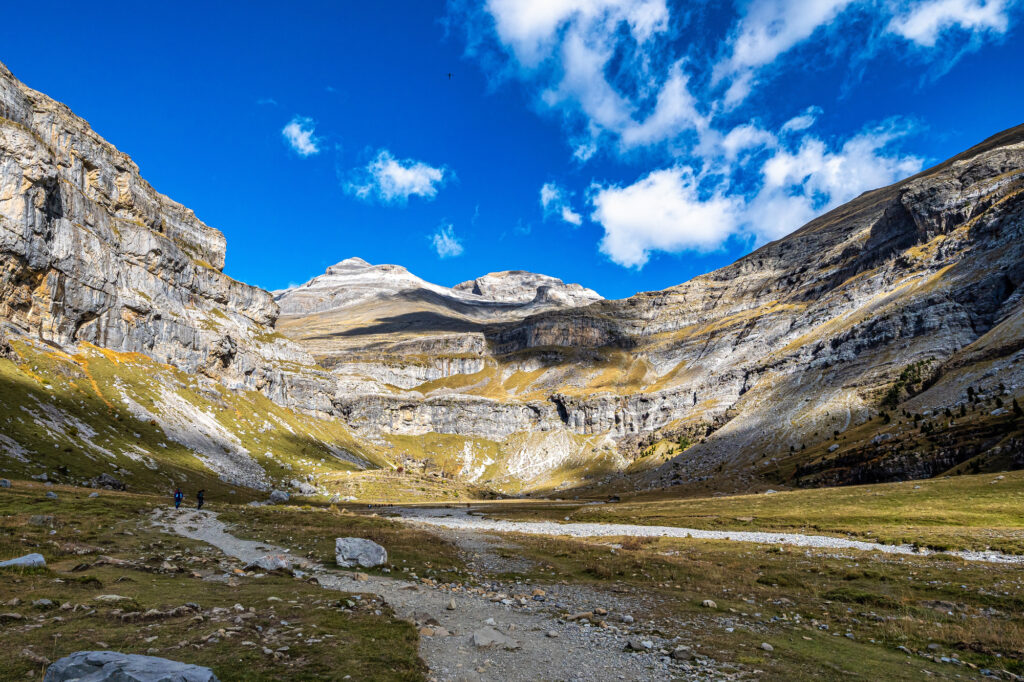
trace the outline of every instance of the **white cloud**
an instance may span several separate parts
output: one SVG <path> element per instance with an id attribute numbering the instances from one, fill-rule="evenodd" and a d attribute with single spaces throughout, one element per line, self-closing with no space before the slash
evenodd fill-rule
<path id="1" fill-rule="evenodd" d="M 781 237 L 802 226 L 816 216 L 869 190 L 886 185 L 919 171 L 923 160 L 887 150 L 890 144 L 908 132 L 910 128 L 890 123 L 858 133 L 833 151 L 819 138 L 805 136 L 793 149 L 786 146 L 776 136 L 752 125 L 739 126 L 724 137 L 720 149 L 723 154 L 737 154 L 739 150 L 756 146 L 769 150 L 760 166 L 758 186 L 749 194 L 732 190 L 726 179 L 704 190 L 691 168 L 682 166 L 655 171 L 628 186 L 593 186 L 590 200 L 594 210 L 590 217 L 606 231 L 599 248 L 615 262 L 626 267 L 642 268 L 653 252 L 709 251 L 721 247 L 732 235 L 748 238 L 759 244 Z"/>
<path id="2" fill-rule="evenodd" d="M 376 198 L 384 202 L 395 202 L 404 203 L 412 196 L 420 196 L 426 199 L 433 199 L 440 188 L 452 174 L 444 168 L 431 166 L 425 163 L 409 159 L 397 159 L 388 151 L 382 149 L 368 165 L 357 173 L 357 180 L 347 185 L 347 190 L 363 199 Z"/>
<path id="3" fill-rule="evenodd" d="M 793 231 L 820 214 L 852 199 L 864 191 L 884 186 L 918 172 L 922 166 L 922 159 L 887 151 L 889 144 L 909 132 L 909 127 L 890 123 L 860 133 L 847 140 L 838 150 L 830 151 L 821 139 L 808 136 L 803 139 L 795 150 L 779 149 L 764 163 L 761 170 L 762 186 L 755 196 L 749 201 L 745 210 L 744 227 L 760 243 L 779 238 Z"/>
<path id="4" fill-rule="evenodd" d="M 653 172 L 628 187 L 611 186 L 595 188 L 591 200 L 594 210 L 590 218 L 603 226 L 605 233 L 599 249 L 621 266 L 641 268 L 648 260 L 652 251 L 677 252 L 685 250 L 710 251 L 720 247 L 737 229 L 741 202 L 717 193 L 709 197 L 700 197 L 692 169 L 685 167 L 677 167 Z"/>
<path id="5" fill-rule="evenodd" d="M 671 36 L 668 8 L 664 0 L 489 0 L 481 10 L 469 10 L 471 20 L 459 22 L 478 26 L 481 11 L 496 44 L 506 59 L 504 75 L 512 75 L 535 86 L 538 106 L 562 113 L 569 128 L 575 157 L 585 162 L 598 150 L 597 140 L 607 136 L 625 151 L 669 141 L 685 132 L 705 127 L 707 118 L 698 110 L 697 101 L 688 90 L 689 80 L 680 63 L 662 59 Z M 609 72 L 628 73 L 634 85 L 624 91 Z M 470 35 L 472 50 L 489 42 L 478 35 Z"/>
<path id="6" fill-rule="evenodd" d="M 768 131 L 753 124 L 742 124 L 732 129 L 721 141 L 721 147 L 726 159 L 731 162 L 735 160 L 748 150 L 753 150 L 763 147 L 773 147 L 776 143 L 776 136 Z"/>
<path id="7" fill-rule="evenodd" d="M 819 107 L 811 106 L 804 113 L 790 119 L 784 123 L 780 130 L 781 133 L 790 133 L 802 131 L 812 126 L 823 111 Z"/>
<path id="8" fill-rule="evenodd" d="M 737 105 L 745 99 L 756 82 L 757 71 L 775 61 L 778 57 L 810 37 L 820 28 L 829 25 L 853 0 L 752 0 L 747 5 L 728 41 L 726 58 L 715 65 L 714 80 L 728 79 L 730 83 L 724 98 L 726 108 Z"/>
<path id="9" fill-rule="evenodd" d="M 823 110 L 815 105 L 797 112 L 778 107 L 760 113 L 766 120 L 737 116 L 736 108 L 769 77 L 788 76 L 808 66 L 793 59 L 793 50 L 814 40 L 817 53 L 832 61 L 851 56 L 863 63 L 883 50 L 906 49 L 903 39 L 922 49 L 915 51 L 936 63 L 954 64 L 952 33 L 971 50 L 984 38 L 1006 33 L 1018 0 L 741 0 L 733 26 L 722 37 L 688 40 L 679 31 L 704 29 L 703 12 L 674 4 L 672 17 L 664 0 L 450 0 L 450 26 L 467 25 L 468 53 L 481 60 L 490 75 L 524 82 L 539 109 L 562 117 L 566 140 L 576 162 L 585 163 L 604 150 L 636 160 L 667 158 L 630 185 L 591 185 L 587 215 L 605 228 L 600 247 L 614 262 L 640 269 L 654 252 L 709 251 L 720 247 L 733 236 L 759 244 L 793 231 L 817 215 L 869 189 L 885 185 L 920 170 L 923 160 L 895 149 L 892 143 L 909 130 L 890 124 L 826 141 L 813 130 Z M 582 222 L 563 188 L 548 182 L 540 191 L 545 217 L 556 216 L 575 225 Z"/>
<path id="10" fill-rule="evenodd" d="M 314 136 L 315 130 L 314 121 L 307 117 L 295 116 L 282 130 L 282 135 L 293 150 L 301 156 L 305 157 L 319 153 L 320 139 Z"/>
<path id="11" fill-rule="evenodd" d="M 1006 0 L 924 0 L 908 6 L 890 21 L 888 31 L 896 34 L 923 47 L 934 47 L 941 34 L 950 29 L 957 28 L 970 33 L 982 34 L 990 31 L 997 34 L 1005 33 L 1009 24 L 1008 11 L 1010 3 Z"/>
<path id="12" fill-rule="evenodd" d="M 557 216 L 565 222 L 577 226 L 582 225 L 582 216 L 572 209 L 567 191 L 553 182 L 542 185 L 540 192 L 540 202 L 546 219 L 552 216 Z"/>
<path id="13" fill-rule="evenodd" d="M 671 8 L 664 0 L 449 0 L 448 26 L 465 28 L 468 54 L 479 59 L 496 79 L 515 78 L 527 84 L 539 109 L 558 113 L 563 118 L 569 144 L 577 161 L 586 162 L 604 147 L 624 155 L 641 148 L 662 146 L 679 159 L 714 135 L 713 122 L 739 106 L 766 78 L 806 67 L 785 58 L 797 47 L 815 39 L 825 43 L 817 53 L 833 61 L 844 51 L 862 62 L 882 49 L 892 49 L 897 41 L 877 39 L 884 33 L 901 36 L 919 47 L 935 47 L 940 38 L 955 29 L 969 34 L 970 43 L 964 50 L 976 49 L 984 36 L 1006 34 L 1013 9 L 1022 0 L 742 0 L 732 27 L 718 39 L 680 35 L 682 30 L 701 31 L 708 26 L 702 12 L 684 3 Z M 813 113 L 796 117 L 778 133 L 796 132 L 812 124 Z M 927 58 L 944 64 L 957 61 L 947 50 L 931 49 Z M 698 77 L 710 66 L 710 83 Z"/>
<path id="14" fill-rule="evenodd" d="M 455 235 L 453 225 L 449 224 L 445 224 L 440 226 L 430 237 L 433 247 L 440 258 L 456 257 L 462 254 L 464 250 L 462 243 Z"/>

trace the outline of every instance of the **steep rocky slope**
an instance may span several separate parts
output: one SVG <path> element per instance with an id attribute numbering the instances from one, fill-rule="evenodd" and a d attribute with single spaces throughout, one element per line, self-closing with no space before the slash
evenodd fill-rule
<path id="1" fill-rule="evenodd" d="M 449 288 L 428 284 L 399 266 L 373 266 L 356 258 L 344 261 L 302 287 L 273 295 L 224 275 L 224 236 L 148 185 L 132 162 L 62 105 L 26 87 L 0 65 L 0 472 L 47 472 L 77 480 L 113 468 L 150 483 L 188 476 L 260 488 L 291 481 L 325 492 L 344 489 L 353 473 L 379 466 L 443 483 L 450 479 L 505 490 L 704 483 L 720 488 L 878 480 L 1022 464 L 1023 412 L 1012 400 L 1022 393 L 1024 242 L 1024 127 L 1011 129 L 914 178 L 864 195 L 722 269 L 666 290 L 608 302 L 583 287 L 519 271 L 495 273 Z"/>
<path id="2" fill-rule="evenodd" d="M 292 479 L 334 472 L 351 472 L 375 467 L 386 461 L 350 436 L 341 424 L 328 419 L 336 382 L 304 350 L 273 331 L 278 310 L 269 293 L 233 280 L 222 272 L 226 247 L 223 234 L 199 221 L 191 211 L 155 191 L 140 175 L 136 165 L 62 105 L 22 84 L 0 63 L 0 470 L 7 475 L 43 475 L 65 481 L 113 472 L 133 485 L 164 486 L 185 480 L 263 488 Z"/>
<path id="3" fill-rule="evenodd" d="M 521 271 L 494 273 L 449 288 L 432 284 L 395 265 L 372 265 L 359 258 L 350 258 L 328 268 L 326 272 L 301 286 L 273 293 L 282 313 L 279 328 L 292 338 L 300 340 L 322 365 L 331 369 L 349 385 L 366 381 L 409 389 L 427 381 L 455 375 L 477 373 L 484 367 L 485 343 L 481 330 L 488 325 L 509 323 L 542 311 L 589 304 L 602 299 L 597 292 L 547 276 Z M 371 390 L 372 386 L 362 385 L 361 390 Z M 387 390 L 378 384 L 376 390 Z"/>
<path id="4" fill-rule="evenodd" d="M 84 341 L 120 351 L 140 352 L 191 372 L 200 372 L 234 386 L 258 389 L 281 401 L 292 399 L 305 408 L 328 411 L 330 395 L 318 395 L 301 384 L 316 384 L 319 374 L 309 354 L 271 333 L 279 310 L 268 292 L 236 281 L 223 274 L 226 244 L 222 233 L 200 222 L 191 211 L 155 191 L 143 178 L 132 160 L 104 140 L 64 106 L 21 84 L 0 64 L 0 315 L 15 331 L 63 346 Z M 329 380 L 321 390 L 330 391 Z"/>
<path id="5" fill-rule="evenodd" d="M 951 160 L 900 183 L 868 193 L 722 269 L 667 290 L 534 314 L 519 320 L 465 323 L 438 316 L 421 316 L 408 331 L 434 340 L 426 345 L 403 336 L 408 319 L 376 309 L 371 320 L 344 312 L 318 320 L 314 334 L 301 318 L 282 328 L 317 353 L 317 341 L 357 340 L 368 353 L 357 370 L 379 385 L 362 396 L 342 397 L 337 404 L 354 428 L 406 435 L 441 433 L 505 443 L 514 434 L 530 432 L 550 446 L 554 434 L 565 432 L 588 441 L 563 439 L 544 454 L 534 446 L 530 465 L 547 484 L 561 479 L 567 461 L 590 457 L 635 469 L 663 464 L 647 482 L 676 483 L 715 477 L 741 484 L 757 473 L 833 482 L 856 479 L 866 462 L 877 459 L 906 462 L 890 467 L 873 465 L 878 476 L 929 475 L 1011 444 L 1016 424 L 993 426 L 981 441 L 958 428 L 993 411 L 1020 390 L 1022 333 L 1024 127 L 1004 132 Z M 901 410 L 944 415 L 930 427 L 947 435 L 947 445 L 909 437 L 923 426 L 900 423 Z M 892 431 L 893 445 L 864 447 L 881 431 Z M 419 375 L 391 370 L 417 364 L 429 369 Z M 473 339 L 472 345 L 444 345 L 439 339 Z M 958 423 L 943 412 L 971 408 Z M 979 406 L 967 387 L 991 401 Z M 857 446 L 863 450 L 851 460 L 842 458 Z"/>

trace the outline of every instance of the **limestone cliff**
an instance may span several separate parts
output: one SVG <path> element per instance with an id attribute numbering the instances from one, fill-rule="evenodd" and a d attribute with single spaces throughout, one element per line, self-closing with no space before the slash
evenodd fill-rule
<path id="1" fill-rule="evenodd" d="M 192 211 L 153 190 L 131 159 L 108 143 L 65 106 L 23 85 L 0 63 L 0 317 L 16 331 L 64 347 L 83 342 L 121 351 L 139 352 L 190 372 L 200 372 L 234 386 L 258 389 L 281 402 L 293 402 L 311 410 L 329 410 L 329 381 L 314 392 L 306 389 L 321 376 L 307 352 L 272 333 L 279 310 L 268 292 L 233 280 L 223 273 L 226 243 L 223 234 L 199 221 Z M 281 363 L 307 370 L 284 373 Z"/>
<path id="2" fill-rule="evenodd" d="M 570 432 L 615 443 L 619 455 L 657 465 L 670 458 L 650 479 L 660 483 L 694 480 L 728 471 L 738 481 L 769 469 L 778 474 L 783 460 L 822 460 L 803 473 L 850 465 L 844 453 L 883 428 L 879 413 L 906 405 L 931 413 L 967 403 L 967 386 L 995 383 L 1007 402 L 1024 384 L 1021 368 L 1024 264 L 1024 126 L 999 134 L 949 161 L 892 186 L 869 192 L 724 268 L 663 291 L 645 293 L 620 301 L 598 301 L 502 320 L 470 320 L 437 310 L 417 316 L 405 315 L 395 298 L 365 315 L 348 310 L 317 318 L 294 316 L 283 329 L 320 356 L 326 342 L 345 345 L 348 364 L 337 361 L 331 368 L 363 379 L 370 401 L 351 393 L 335 401 L 353 423 L 395 434 L 447 433 L 500 440 L 515 432 Z M 902 439 L 903 458 L 923 463 L 937 445 Z M 964 461 L 964 453 L 915 467 L 938 474 L 949 461 Z M 910 391 L 899 388 L 909 367 L 925 375 Z M 485 292 L 489 283 L 477 279 L 456 289 Z M 897 396 L 882 407 L 895 386 Z"/>
<path id="3" fill-rule="evenodd" d="M 301 287 L 272 295 L 224 275 L 225 237 L 146 183 L 133 163 L 62 105 L 20 83 L 0 65 L 0 372 L 5 396 L 33 403 L 5 414 L 0 450 L 27 467 L 30 453 L 73 441 L 96 456 L 158 463 L 161 453 L 124 440 L 102 444 L 104 409 L 81 404 L 87 386 L 117 420 L 134 420 L 132 434 L 152 429 L 153 449 L 175 441 L 217 474 L 263 488 L 275 480 L 277 449 L 304 454 L 311 448 L 351 468 L 429 460 L 446 474 L 502 489 L 557 488 L 606 482 L 627 486 L 718 480 L 739 488 L 763 480 L 814 484 L 931 475 L 958 467 L 1017 462 L 1024 424 L 1010 406 L 1024 382 L 1024 126 L 1007 131 L 916 177 L 866 194 L 720 270 L 668 289 L 608 302 L 584 287 L 521 271 L 494 273 L 448 288 L 427 283 L 403 268 L 348 259 Z M 224 389 L 246 397 L 228 420 Z M 61 407 L 43 404 L 58 389 L 67 393 Z M 321 417 L 313 430 L 295 412 Z M 146 366 L 154 377 L 134 377 L 132 366 Z M 99 380 L 89 368 L 107 366 Z"/>

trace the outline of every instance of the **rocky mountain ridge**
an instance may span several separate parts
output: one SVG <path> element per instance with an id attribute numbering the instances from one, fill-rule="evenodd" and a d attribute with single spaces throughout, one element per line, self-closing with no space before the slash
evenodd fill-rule
<path id="1" fill-rule="evenodd" d="M 566 284 L 554 277 L 523 271 L 508 271 L 489 274 L 448 288 L 425 281 L 399 265 L 373 265 L 358 257 L 351 257 L 327 268 L 326 272 L 299 286 L 272 292 L 275 301 L 279 304 L 282 315 L 306 315 L 351 307 L 360 304 L 402 296 L 412 299 L 419 297 L 440 299 L 457 309 L 479 307 L 478 316 L 527 314 L 551 307 L 573 307 L 603 300 L 599 294 L 578 284 Z"/>
<path id="2" fill-rule="evenodd" d="M 0 66 L 0 314 L 8 339 L 0 348 L 10 368 L 12 400 L 43 400 L 25 385 L 63 386 L 69 396 L 91 384 L 102 401 L 141 423 L 154 422 L 164 436 L 182 445 L 214 472 L 266 486 L 277 448 L 317 449 L 349 467 L 420 465 L 475 484 L 509 491 L 561 489 L 583 485 L 668 485 L 708 481 L 743 489 L 764 480 L 842 482 L 854 476 L 930 475 L 972 461 L 1005 459 L 1019 433 L 1005 405 L 1021 391 L 1024 324 L 1024 127 L 1013 128 L 916 177 L 866 194 L 728 266 L 666 290 L 608 302 L 582 287 L 519 271 L 492 274 L 448 288 L 429 284 L 399 266 L 373 266 L 358 258 L 343 261 L 302 287 L 272 294 L 224 276 L 224 236 L 145 183 L 135 165 L 62 105 L 24 86 Z M 32 408 L 35 421 L 60 438 L 79 444 L 103 411 L 73 417 L 89 428 L 67 427 L 80 405 L 70 399 L 56 412 Z M 228 420 L 224 390 L 270 402 L 242 421 Z M 26 461 L 27 444 L 7 435 L 0 445 Z M 298 434 L 307 427 L 297 413 L 318 418 L 316 434 Z M 103 361 L 108 382 L 98 381 L 88 368 Z M 152 367 L 146 380 L 132 374 L 134 366 Z M 284 411 L 260 425 L 259 411 Z M 47 377 L 31 367 L 51 366 Z M 12 411 L 8 428 L 21 423 Z"/>
<path id="3" fill-rule="evenodd" d="M 655 482 L 671 483 L 711 476 L 731 467 L 736 478 L 809 447 L 838 462 L 846 447 L 832 440 L 860 428 L 880 414 L 882 399 L 910 366 L 925 366 L 928 386 L 912 400 L 931 411 L 964 405 L 969 384 L 985 385 L 997 376 L 1007 398 L 1020 388 L 1021 290 L 1024 266 L 1020 243 L 1024 157 L 1024 127 L 995 136 L 957 157 L 895 185 L 870 192 L 724 268 L 669 289 L 576 308 L 546 311 L 508 322 L 466 326 L 437 315 L 415 321 L 415 339 L 404 336 L 408 319 L 378 313 L 372 321 L 351 316 L 316 321 L 316 341 L 302 335 L 312 321 L 293 318 L 283 329 L 320 357 L 318 342 L 343 343 L 348 359 L 366 353 L 361 362 L 331 365 L 335 371 L 369 380 L 361 389 L 373 398 L 343 397 L 342 412 L 354 427 L 408 435 L 440 433 L 504 442 L 513 433 L 555 434 L 563 430 L 594 441 L 585 446 L 575 443 L 548 459 L 549 470 L 556 470 L 588 448 L 595 461 L 607 454 L 621 466 L 638 456 L 656 469 Z M 430 375 L 403 374 L 402 366 L 447 367 Z M 933 446 L 918 443 L 911 459 L 921 459 Z M 453 337 L 465 342 L 459 347 L 439 342 Z"/>

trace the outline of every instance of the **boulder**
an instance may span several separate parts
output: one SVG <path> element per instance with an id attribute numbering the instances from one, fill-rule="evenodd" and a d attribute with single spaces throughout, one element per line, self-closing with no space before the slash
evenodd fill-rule
<path id="1" fill-rule="evenodd" d="M 46 563 L 45 559 L 41 554 L 33 553 L 5 561 L 0 562 L 0 568 L 5 567 L 45 567 Z"/>
<path id="2" fill-rule="evenodd" d="M 5 478 L 1 479 L 0 480 L 0 488 L 10 488 L 11 486 L 11 481 Z"/>
<path id="3" fill-rule="evenodd" d="M 107 473 L 102 473 L 90 480 L 90 486 L 96 488 L 100 488 L 116 490 L 125 490 L 126 484 L 122 481 Z"/>
<path id="4" fill-rule="evenodd" d="M 385 548 L 375 542 L 362 538 L 346 537 L 344 538 L 336 538 L 336 561 L 339 566 L 347 568 L 358 566 L 366 568 L 378 566 L 387 563 L 387 552 Z"/>
<path id="5" fill-rule="evenodd" d="M 682 645 L 675 648 L 670 655 L 673 660 L 684 661 L 690 661 L 695 659 L 695 655 L 691 648 L 684 645 Z"/>
<path id="6" fill-rule="evenodd" d="M 48 491 L 45 496 L 50 499 L 58 499 L 58 494 L 52 491 Z"/>
<path id="7" fill-rule="evenodd" d="M 287 571 L 291 569 L 292 563 L 291 557 L 283 554 L 268 554 L 257 559 L 246 566 L 247 570 L 257 568 L 268 571 L 281 570 Z"/>
<path id="8" fill-rule="evenodd" d="M 481 648 L 488 648 L 494 646 L 498 646 L 507 649 L 517 649 L 521 645 L 517 641 L 503 634 L 490 626 L 486 626 L 472 632 L 472 641 L 475 646 Z"/>
<path id="9" fill-rule="evenodd" d="M 289 483 L 291 487 L 297 489 L 300 494 L 305 495 L 314 495 L 318 493 L 316 487 L 306 482 L 296 479 L 292 479 Z"/>
<path id="10" fill-rule="evenodd" d="M 80 651 L 60 659 L 49 667 L 44 678 L 44 682 L 69 682 L 76 680 L 83 682 L 215 682 L 219 680 L 209 668 L 156 657 L 122 653 L 111 651 Z"/>
<path id="11" fill-rule="evenodd" d="M 269 497 L 269 501 L 274 504 L 282 504 L 288 502 L 289 498 L 289 494 L 287 492 L 279 490 L 273 490 Z"/>

